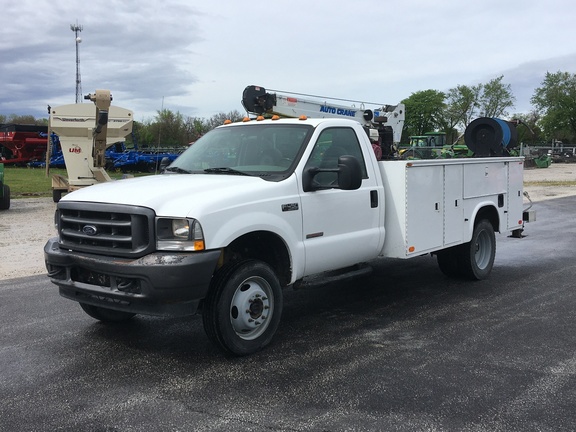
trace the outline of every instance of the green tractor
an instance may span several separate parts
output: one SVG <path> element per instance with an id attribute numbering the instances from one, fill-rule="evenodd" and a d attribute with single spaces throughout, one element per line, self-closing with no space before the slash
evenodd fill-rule
<path id="1" fill-rule="evenodd" d="M 400 149 L 401 158 L 406 159 L 429 159 L 442 158 L 465 157 L 470 156 L 468 148 L 464 145 L 451 145 L 447 144 L 446 133 L 442 132 L 428 132 L 423 135 L 417 136 L 410 136 L 410 142 L 408 146 Z"/>
<path id="2" fill-rule="evenodd" d="M 0 162 L 0 210 L 5 210 L 9 209 L 10 205 L 10 190 L 9 186 L 4 183 L 4 164 Z"/>

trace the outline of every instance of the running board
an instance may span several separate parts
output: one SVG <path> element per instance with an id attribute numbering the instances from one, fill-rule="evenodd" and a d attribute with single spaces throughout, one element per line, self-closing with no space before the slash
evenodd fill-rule
<path id="1" fill-rule="evenodd" d="M 372 274 L 373 270 L 372 266 L 365 264 L 360 264 L 342 269 L 321 273 L 305 277 L 292 285 L 295 290 L 320 287 L 331 283 L 354 279 Z"/>

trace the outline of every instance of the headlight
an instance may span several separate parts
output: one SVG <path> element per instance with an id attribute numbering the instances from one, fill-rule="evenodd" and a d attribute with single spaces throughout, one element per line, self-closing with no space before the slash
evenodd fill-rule
<path id="1" fill-rule="evenodd" d="M 159 218 L 156 220 L 157 246 L 157 250 L 176 251 L 200 251 L 205 249 L 205 245 L 203 233 L 200 223 L 194 219 L 185 219 Z"/>

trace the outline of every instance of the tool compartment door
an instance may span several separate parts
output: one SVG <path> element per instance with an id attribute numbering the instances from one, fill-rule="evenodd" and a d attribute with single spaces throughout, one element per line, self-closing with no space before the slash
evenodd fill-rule
<path id="1" fill-rule="evenodd" d="M 463 198 L 463 167 L 460 163 L 456 165 L 448 165 L 444 166 L 444 222 L 443 226 L 444 232 L 444 242 L 443 246 L 448 246 L 461 243 L 463 238 L 464 211 Z"/>
<path id="2" fill-rule="evenodd" d="M 522 217 L 524 204 L 523 201 L 523 161 L 517 161 L 513 162 L 510 162 L 509 166 L 508 187 L 509 193 L 507 221 L 507 229 L 510 230 L 518 228 L 522 226 Z"/>
<path id="3" fill-rule="evenodd" d="M 444 228 L 444 198 L 443 194 L 444 180 L 444 166 L 418 166 L 407 167 L 406 177 L 406 254 L 418 254 L 430 249 L 437 248 L 443 246 Z"/>

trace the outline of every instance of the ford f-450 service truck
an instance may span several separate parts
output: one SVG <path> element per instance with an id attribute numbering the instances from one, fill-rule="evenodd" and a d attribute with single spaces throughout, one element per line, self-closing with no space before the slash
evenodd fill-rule
<path id="1" fill-rule="evenodd" d="M 282 289 L 335 269 L 354 268 L 378 257 L 408 258 L 435 253 L 443 274 L 479 280 L 488 277 L 493 266 L 496 246 L 495 232 L 519 232 L 523 227 L 523 157 L 490 157 L 438 160 L 377 160 L 367 133 L 356 120 L 303 118 L 239 122 L 218 127 L 201 138 L 168 167 L 164 174 L 98 184 L 68 194 L 58 203 L 56 217 L 58 236 L 49 240 L 44 249 L 48 275 L 64 297 L 77 301 L 87 314 L 101 321 L 124 321 L 138 314 L 183 316 L 201 312 L 206 333 L 211 341 L 228 354 L 247 355 L 260 349 L 270 342 L 280 322 L 283 306 Z"/>

